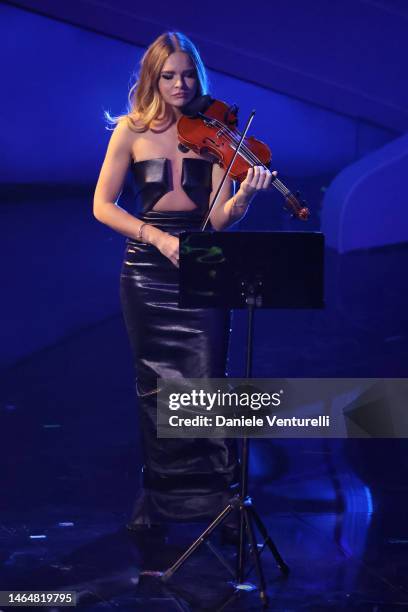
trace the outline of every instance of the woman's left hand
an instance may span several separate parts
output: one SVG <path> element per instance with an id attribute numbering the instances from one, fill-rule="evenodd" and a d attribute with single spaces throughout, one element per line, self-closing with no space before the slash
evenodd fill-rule
<path id="1" fill-rule="evenodd" d="M 245 180 L 241 183 L 239 191 L 247 198 L 251 198 L 259 191 L 268 189 L 272 181 L 272 178 L 277 176 L 277 171 L 270 172 L 268 169 L 262 166 L 249 167 Z"/>

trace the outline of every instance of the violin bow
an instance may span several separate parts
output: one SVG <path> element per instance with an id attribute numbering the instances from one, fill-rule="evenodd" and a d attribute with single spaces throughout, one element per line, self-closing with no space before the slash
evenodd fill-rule
<path id="1" fill-rule="evenodd" d="M 216 193 L 210 205 L 201 227 L 201 231 L 204 231 L 209 219 L 212 210 L 214 206 L 217 202 L 222 189 L 225 183 L 227 177 L 237 156 L 239 153 L 249 128 L 255 115 L 255 110 L 253 110 L 250 115 L 247 121 L 245 128 L 241 134 L 240 139 L 236 148 L 233 156 L 228 165 L 220 182 Z"/>

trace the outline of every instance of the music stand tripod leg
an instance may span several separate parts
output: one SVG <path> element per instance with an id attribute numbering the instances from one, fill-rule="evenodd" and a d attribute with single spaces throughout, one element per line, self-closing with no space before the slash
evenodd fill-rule
<path id="1" fill-rule="evenodd" d="M 220 523 L 224 521 L 227 516 L 233 511 L 236 502 L 233 498 L 231 501 L 223 510 L 205 530 L 176 561 L 173 565 L 160 575 L 161 581 L 168 581 L 173 575 L 187 560 L 193 553 L 197 549 L 202 545 Z"/>
<path id="2" fill-rule="evenodd" d="M 244 517 L 248 532 L 248 536 L 251 546 L 251 552 L 253 556 L 256 572 L 258 577 L 259 585 L 260 593 L 259 591 L 260 598 L 265 605 L 268 600 L 266 589 L 266 585 L 264 575 L 257 543 L 251 518 L 250 511 L 251 506 L 244 506 L 243 510 L 244 514 Z"/>
<path id="3" fill-rule="evenodd" d="M 243 508 L 243 502 L 241 498 L 239 517 L 239 540 L 238 544 L 237 565 L 237 570 L 236 577 L 237 583 L 243 583 L 244 579 L 245 558 L 246 542 L 246 526 L 244 513 Z"/>
<path id="4" fill-rule="evenodd" d="M 283 574 L 287 575 L 289 572 L 289 567 L 282 558 L 275 544 L 271 538 L 264 524 L 258 514 L 253 505 L 251 504 L 247 509 L 251 514 L 261 535 L 264 540 L 265 545 L 267 545 L 276 561 L 278 567 Z"/>

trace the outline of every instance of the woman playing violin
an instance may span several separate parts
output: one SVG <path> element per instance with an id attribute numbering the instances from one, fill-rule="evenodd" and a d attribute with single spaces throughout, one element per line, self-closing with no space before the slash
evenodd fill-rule
<path id="1" fill-rule="evenodd" d="M 224 439 L 156 439 L 156 399 L 158 380 L 162 378 L 221 378 L 225 376 L 230 320 L 228 311 L 221 309 L 181 309 L 177 301 L 179 248 L 178 233 L 199 228 L 223 174 L 222 168 L 211 160 L 190 150 L 184 154 L 179 147 L 176 123 L 185 105 L 207 93 L 206 73 L 197 49 L 187 37 L 177 32 L 168 32 L 156 39 L 143 56 L 138 80 L 129 92 L 129 113 L 113 119 L 116 125 L 111 137 L 96 187 L 94 199 L 94 216 L 101 222 L 127 237 L 120 282 L 121 305 L 134 359 L 142 444 L 143 464 L 141 487 L 128 528 L 138 530 L 172 521 L 191 521 L 212 519 L 224 506 L 238 477 L 237 441 Z M 214 230 L 224 230 L 243 218 L 255 193 L 270 187 L 272 173 L 264 167 L 256 166 L 250 170 L 234 196 L 232 180 L 228 178 L 209 220 Z M 137 191 L 137 201 L 132 212 L 125 211 L 117 203 L 127 173 L 130 168 Z"/>

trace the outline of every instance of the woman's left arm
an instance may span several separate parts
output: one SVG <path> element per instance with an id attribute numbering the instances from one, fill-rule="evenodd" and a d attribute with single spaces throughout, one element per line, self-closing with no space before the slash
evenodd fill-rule
<path id="1" fill-rule="evenodd" d="M 225 182 L 217 203 L 211 212 L 210 219 L 213 228 L 219 232 L 229 227 L 244 217 L 248 209 L 250 203 L 258 191 L 268 189 L 272 180 L 272 175 L 276 176 L 276 170 L 272 173 L 267 169 L 260 166 L 249 168 L 246 179 L 240 184 L 239 190 L 233 196 L 233 181 L 228 177 Z M 210 204 L 214 196 L 225 171 L 218 164 L 214 164 L 212 177 L 214 188 L 210 197 Z"/>

